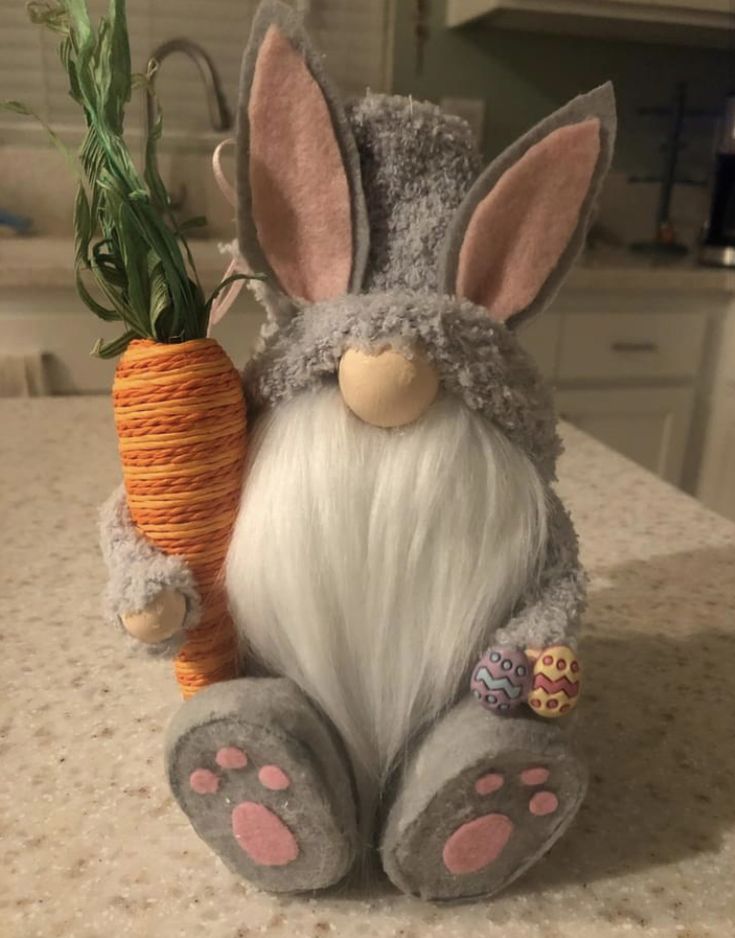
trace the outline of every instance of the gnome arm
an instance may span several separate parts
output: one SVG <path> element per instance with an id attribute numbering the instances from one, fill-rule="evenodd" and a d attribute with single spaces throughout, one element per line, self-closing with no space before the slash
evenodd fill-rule
<path id="1" fill-rule="evenodd" d="M 552 490 L 549 494 L 548 536 L 545 562 L 536 588 L 526 596 L 506 625 L 496 633 L 495 642 L 500 645 L 515 646 L 525 649 L 539 649 L 562 643 L 575 648 L 580 616 L 585 604 L 586 576 L 579 562 L 577 537 L 570 518 L 558 496 Z"/>
<path id="2" fill-rule="evenodd" d="M 156 548 L 136 530 L 130 516 L 122 484 L 111 494 L 100 510 L 100 544 L 109 575 L 103 601 L 105 618 L 130 638 L 133 648 L 157 657 L 174 657 L 183 642 L 184 632 L 197 625 L 200 613 L 200 599 L 190 570 L 182 558 L 165 554 Z M 171 635 L 172 622 L 176 627 Z M 145 633 L 146 639 L 137 641 Z M 156 641 L 158 635 L 165 636 Z"/>

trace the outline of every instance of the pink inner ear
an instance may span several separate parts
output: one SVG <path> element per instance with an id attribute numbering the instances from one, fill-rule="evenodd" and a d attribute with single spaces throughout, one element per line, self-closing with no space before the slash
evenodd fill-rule
<path id="1" fill-rule="evenodd" d="M 489 309 L 491 317 L 502 322 L 526 308 L 535 298 L 558 262 L 575 230 L 600 152 L 600 120 L 590 119 L 584 122 L 559 128 L 530 148 L 520 160 L 506 172 L 477 207 L 468 226 L 459 256 L 456 293 Z"/>
<path id="2" fill-rule="evenodd" d="M 260 48 L 253 77 L 248 112 L 250 127 L 250 179 L 253 215 L 260 245 L 284 289 L 292 296 L 314 301 L 341 295 L 349 286 L 353 252 L 350 197 L 348 181 L 328 108 L 321 90 L 300 54 L 276 26 L 270 26 Z"/>

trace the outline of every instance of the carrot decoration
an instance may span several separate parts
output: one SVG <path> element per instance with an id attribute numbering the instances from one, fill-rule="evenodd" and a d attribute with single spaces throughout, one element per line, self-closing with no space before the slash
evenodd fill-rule
<path id="1" fill-rule="evenodd" d="M 53 142 L 65 152 L 80 179 L 74 215 L 77 289 L 83 302 L 102 320 L 123 322 L 126 331 L 116 340 L 95 346 L 94 353 L 105 358 L 121 355 L 113 386 L 113 404 L 129 510 L 136 527 L 160 550 L 184 557 L 192 570 L 202 599 L 202 618 L 197 628 L 190 631 L 174 667 L 185 698 L 208 684 L 236 676 L 234 629 L 227 612 L 221 572 L 237 506 L 246 445 L 246 413 L 239 375 L 219 345 L 207 336 L 213 300 L 235 280 L 249 279 L 240 273 L 226 279 L 205 299 L 183 231 L 203 219 L 180 225 L 171 208 L 171 200 L 158 171 L 156 151 L 162 128 L 160 113 L 146 143 L 145 170 L 139 175 L 123 135 L 124 112 L 133 88 L 124 0 L 109 0 L 109 12 L 94 29 L 85 0 L 38 0 L 28 4 L 30 17 L 61 35 L 60 56 L 69 79 L 69 91 L 84 113 L 87 130 L 77 161 L 48 127 Z M 0 107 L 23 115 L 36 116 L 24 104 L 12 101 Z M 151 76 L 139 76 L 139 84 L 150 86 Z M 97 290 L 90 290 L 86 281 L 91 275 Z"/>
<path id="2" fill-rule="evenodd" d="M 176 677 L 185 699 L 207 684 L 235 677 L 236 648 L 220 574 L 238 504 L 245 451 L 245 409 L 239 376 L 220 346 L 213 339 L 201 339 L 178 344 L 162 344 L 149 341 L 133 341 L 118 363 L 113 388 L 113 403 L 129 511 L 138 529 L 160 549 L 187 559 L 202 598 L 202 617 L 198 627 L 187 634 L 187 641 L 175 660 Z"/>

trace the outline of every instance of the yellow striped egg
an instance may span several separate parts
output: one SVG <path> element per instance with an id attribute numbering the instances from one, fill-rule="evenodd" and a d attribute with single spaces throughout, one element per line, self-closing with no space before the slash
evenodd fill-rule
<path id="1" fill-rule="evenodd" d="M 528 697 L 528 704 L 540 717 L 557 718 L 571 712 L 578 703 L 580 690 L 581 666 L 579 660 L 574 651 L 567 646 L 558 645 L 541 650 L 534 664 L 532 689 Z"/>

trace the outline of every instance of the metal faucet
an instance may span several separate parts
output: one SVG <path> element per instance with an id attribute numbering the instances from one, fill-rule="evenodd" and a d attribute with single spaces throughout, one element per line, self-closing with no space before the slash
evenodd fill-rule
<path id="1" fill-rule="evenodd" d="M 146 138 L 151 133 L 157 117 L 157 106 L 153 88 L 156 70 L 169 55 L 175 52 L 181 52 L 188 56 L 196 65 L 203 80 L 212 129 L 216 131 L 226 131 L 232 128 L 232 118 L 223 91 L 219 74 L 214 63 L 206 51 L 199 44 L 184 38 L 176 38 L 163 43 L 154 50 L 148 62 L 147 73 L 150 77 L 150 85 L 146 98 Z"/>

